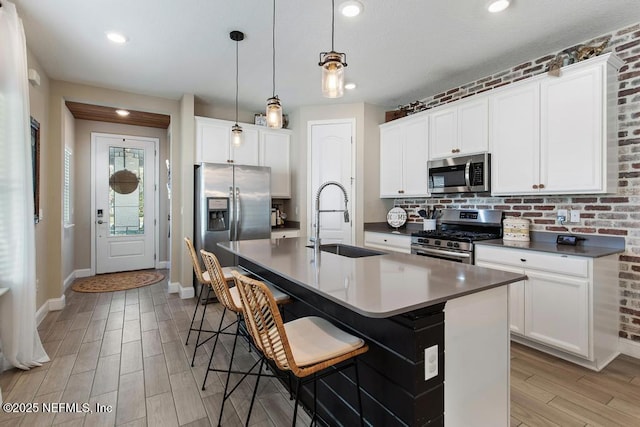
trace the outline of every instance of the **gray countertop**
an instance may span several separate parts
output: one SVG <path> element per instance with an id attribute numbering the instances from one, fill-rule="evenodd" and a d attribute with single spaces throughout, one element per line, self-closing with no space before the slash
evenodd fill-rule
<path id="1" fill-rule="evenodd" d="M 501 239 L 491 240 L 479 241 L 474 244 L 481 245 L 520 249 L 543 252 L 586 257 L 591 258 L 596 258 L 624 252 L 624 248 L 614 247 L 591 246 L 579 244 L 575 246 L 565 245 L 558 245 L 554 242 L 540 241 L 531 241 L 527 242 L 515 241 L 506 241 Z"/>
<path id="2" fill-rule="evenodd" d="M 411 236 L 411 233 L 422 230 L 422 223 L 408 223 L 401 227 L 397 229 L 392 227 L 385 222 L 378 223 L 365 223 L 363 229 L 364 231 L 385 233 L 398 234 L 402 235 Z"/>
<path id="3" fill-rule="evenodd" d="M 525 279 L 523 275 L 420 256 L 390 252 L 382 255 L 359 258 L 349 258 L 322 251 L 317 260 L 313 248 L 306 248 L 307 238 L 271 239 L 225 242 L 217 245 L 227 250 L 355 312 L 368 317 L 383 318 L 409 312 L 469 294 Z"/>

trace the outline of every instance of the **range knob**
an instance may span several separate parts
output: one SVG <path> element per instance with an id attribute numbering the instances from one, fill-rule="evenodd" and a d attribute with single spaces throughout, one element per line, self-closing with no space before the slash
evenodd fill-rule
<path id="1" fill-rule="evenodd" d="M 459 243 L 455 242 L 453 245 L 454 248 L 459 248 L 460 244 L 459 246 Z"/>
<path id="2" fill-rule="evenodd" d="M 454 246 L 453 242 L 447 242 L 447 246 L 450 247 Z"/>
<path id="3" fill-rule="evenodd" d="M 438 245 L 439 247 L 441 245 L 441 241 L 439 240 L 435 240 L 434 243 L 434 245 Z"/>

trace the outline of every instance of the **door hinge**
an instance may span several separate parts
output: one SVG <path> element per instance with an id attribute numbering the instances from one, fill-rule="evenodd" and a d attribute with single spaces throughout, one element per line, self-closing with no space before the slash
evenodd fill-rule
<path id="1" fill-rule="evenodd" d="M 154 191 L 157 191 L 157 184 L 154 184 Z"/>
<path id="2" fill-rule="evenodd" d="M 154 262 L 156 259 L 156 254 L 154 254 Z"/>
<path id="3" fill-rule="evenodd" d="M 157 221 L 158 220 L 154 219 L 154 225 L 157 225 Z"/>

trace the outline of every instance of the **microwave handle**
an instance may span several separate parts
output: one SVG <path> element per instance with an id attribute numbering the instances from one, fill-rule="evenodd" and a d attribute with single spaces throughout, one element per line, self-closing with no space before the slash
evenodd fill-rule
<path id="1" fill-rule="evenodd" d="M 470 189 L 471 189 L 470 172 L 471 164 L 472 164 L 471 160 L 469 160 L 466 162 L 465 169 L 465 178 L 466 186 Z"/>

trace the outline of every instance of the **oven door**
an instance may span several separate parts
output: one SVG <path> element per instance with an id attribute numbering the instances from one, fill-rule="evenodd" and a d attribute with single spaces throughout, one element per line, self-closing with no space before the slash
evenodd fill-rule
<path id="1" fill-rule="evenodd" d="M 416 255 L 452 261 L 467 264 L 473 264 L 473 259 L 471 252 L 463 252 L 445 249 L 440 249 L 422 246 L 420 245 L 411 245 L 411 253 Z"/>

